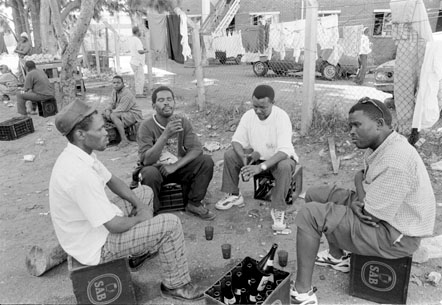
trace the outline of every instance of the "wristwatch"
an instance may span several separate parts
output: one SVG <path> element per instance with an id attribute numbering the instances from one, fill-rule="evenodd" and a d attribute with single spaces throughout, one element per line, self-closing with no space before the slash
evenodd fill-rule
<path id="1" fill-rule="evenodd" d="M 263 171 L 267 170 L 267 167 L 265 163 L 261 163 L 260 166 L 261 171 Z"/>

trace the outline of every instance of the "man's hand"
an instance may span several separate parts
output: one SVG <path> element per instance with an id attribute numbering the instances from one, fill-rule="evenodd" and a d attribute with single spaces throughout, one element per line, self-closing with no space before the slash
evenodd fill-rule
<path id="1" fill-rule="evenodd" d="M 178 166 L 177 168 L 176 164 L 165 164 L 160 167 L 159 170 L 162 175 L 166 177 L 171 174 L 172 174 L 178 170 Z"/>
<path id="2" fill-rule="evenodd" d="M 177 120 L 173 120 L 169 121 L 164 131 L 164 133 L 167 137 L 168 139 L 172 137 L 178 133 L 179 132 L 183 131 L 182 123 L 181 119 L 175 119 Z"/>
<path id="3" fill-rule="evenodd" d="M 138 217 L 141 222 L 149 219 L 149 210 L 146 208 L 140 208 L 142 209 L 137 209 L 137 212 L 136 217 Z"/>
<path id="4" fill-rule="evenodd" d="M 361 182 L 365 179 L 364 178 L 365 173 L 363 169 L 358 171 L 357 171 L 355 175 L 355 183 L 357 182 Z"/>
<path id="5" fill-rule="evenodd" d="M 350 206 L 354 214 L 364 223 L 375 227 L 379 227 L 379 226 L 376 221 L 376 219 L 374 219 L 370 216 L 364 214 L 364 205 L 362 202 L 358 201 L 353 201 Z"/>
<path id="6" fill-rule="evenodd" d="M 110 109 L 106 109 L 103 113 L 103 117 L 104 116 L 106 120 L 110 120 L 110 116 L 112 112 L 111 111 Z"/>
<path id="7" fill-rule="evenodd" d="M 250 177 L 254 176 L 258 174 L 262 171 L 260 165 L 246 165 L 241 168 L 241 174 L 245 176 L 246 177 Z"/>

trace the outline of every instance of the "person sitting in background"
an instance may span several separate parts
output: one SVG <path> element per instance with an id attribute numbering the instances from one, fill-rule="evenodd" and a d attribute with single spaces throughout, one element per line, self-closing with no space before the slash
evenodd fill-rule
<path id="1" fill-rule="evenodd" d="M 117 129 L 121 139 L 118 147 L 123 147 L 128 146 L 129 142 L 126 136 L 124 128 L 135 124 L 142 121 L 142 112 L 136 102 L 135 97 L 129 88 L 125 87 L 123 79 L 121 76 L 117 75 L 113 77 L 113 88 L 111 102 L 105 110 L 103 114 L 106 120 L 111 121 Z"/>
<path id="2" fill-rule="evenodd" d="M 408 143 L 407 139 L 393 130 L 391 126 L 392 116 L 384 103 L 374 99 L 362 98 L 349 110 L 349 124 L 352 141 L 359 149 L 366 149 L 364 157 L 364 168 L 356 173 L 354 180 L 355 191 L 331 186 L 321 186 L 308 189 L 305 196 L 306 203 L 300 210 L 295 219 L 297 226 L 297 270 L 296 281 L 291 290 L 292 304 L 317 304 L 317 298 L 312 287 L 312 277 L 314 265 L 329 266 L 336 270 L 343 272 L 350 272 L 350 255 L 347 251 L 366 256 L 375 256 L 390 259 L 411 256 L 418 248 L 422 237 L 432 235 L 434 230 L 436 207 L 435 198 L 430 179 L 425 165 L 416 149 Z M 322 233 L 327 239 L 330 248 L 318 253 Z"/>
<path id="3" fill-rule="evenodd" d="M 186 248 L 180 219 L 172 214 L 163 214 L 153 218 L 153 192 L 148 186 L 141 186 L 134 192 L 120 179 L 111 173 L 98 159 L 93 151 L 104 151 L 109 141 L 103 118 L 96 110 L 95 105 L 78 100 L 64 107 L 54 120 L 56 128 L 68 141 L 67 146 L 58 157 L 52 170 L 49 186 L 49 202 L 52 222 L 60 245 L 66 252 L 84 265 L 97 265 L 128 256 L 145 257 L 158 253 L 162 280 L 160 288 L 163 295 L 182 300 L 195 300 L 203 298 L 203 290 L 191 282 L 186 254 Z M 112 201 L 108 199 L 105 189 L 106 185 L 116 196 Z"/>
<path id="4" fill-rule="evenodd" d="M 23 116 L 27 116 L 29 114 L 35 114 L 35 108 L 32 102 L 48 100 L 54 98 L 54 92 L 53 87 L 48 78 L 46 74 L 41 70 L 36 68 L 35 62 L 31 61 L 26 61 L 25 66 L 27 73 L 24 86 L 24 90 L 17 93 L 17 112 Z"/>
<path id="5" fill-rule="evenodd" d="M 141 184 L 150 186 L 154 192 L 154 212 L 158 211 L 160 207 L 159 195 L 162 183 L 177 183 L 182 184 L 184 200 L 187 205 L 185 210 L 204 220 L 213 220 L 216 216 L 202 203 L 213 175 L 214 164 L 211 157 L 203 154 L 202 146 L 190 123 L 186 118 L 174 116 L 175 104 L 174 94 L 170 88 L 162 86 L 152 92 L 152 105 L 156 112 L 152 117 L 143 121 L 139 127 L 137 139 L 139 147 L 139 172 L 141 176 Z"/>
<path id="6" fill-rule="evenodd" d="M 252 95 L 253 108 L 244 114 L 232 138 L 232 148 L 225 152 L 221 191 L 227 193 L 226 197 L 216 203 L 216 208 L 220 210 L 230 209 L 234 205 L 241 205 L 244 200 L 238 188 L 240 172 L 245 177 L 249 178 L 266 171 L 270 172 L 275 179 L 275 185 L 272 190 L 271 198 L 272 206 L 271 215 L 274 222 L 272 226 L 273 230 L 285 230 L 284 218 L 287 205 L 285 200 L 290 189 L 291 181 L 298 159 L 291 141 L 292 137 L 292 125 L 288 114 L 280 108 L 274 105 L 274 91 L 272 87 L 267 85 L 258 85 Z M 254 153 L 259 156 L 259 160 L 250 164 L 246 158 Z"/>
<path id="7" fill-rule="evenodd" d="M 18 80 L 16 76 L 12 73 L 7 65 L 0 65 L 0 73 L 1 71 L 0 80 L 0 100 L 3 101 L 9 101 L 10 99 L 10 95 L 15 93 L 17 89 L 18 84 Z"/>

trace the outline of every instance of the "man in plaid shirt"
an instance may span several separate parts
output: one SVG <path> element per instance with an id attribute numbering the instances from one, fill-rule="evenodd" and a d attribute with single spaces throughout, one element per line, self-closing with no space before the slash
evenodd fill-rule
<path id="1" fill-rule="evenodd" d="M 392 117 L 389 111 L 382 102 L 365 97 L 359 100 L 349 111 L 349 124 L 352 141 L 359 149 L 366 149 L 364 157 L 364 168 L 356 173 L 354 181 L 356 190 L 349 190 L 331 186 L 314 187 L 308 190 L 305 197 L 306 204 L 299 212 L 295 220 L 298 227 L 297 234 L 297 272 L 296 281 L 291 290 L 292 304 L 317 304 L 315 290 L 312 286 L 312 276 L 314 265 L 329 266 L 339 271 L 350 272 L 350 252 L 367 256 L 376 256 L 390 259 L 411 256 L 418 248 L 422 237 L 432 235 L 434 230 L 436 206 L 434 193 L 428 173 L 422 160 L 415 148 L 408 143 L 407 139 L 393 130 L 391 126 Z M 322 233 L 327 237 L 329 249 L 318 253 Z"/>
<path id="2" fill-rule="evenodd" d="M 105 110 L 103 114 L 106 120 L 111 121 L 116 127 L 119 133 L 121 140 L 118 146 L 121 148 L 127 146 L 129 142 L 125 134 L 124 128 L 142 121 L 142 112 L 136 102 L 135 97 L 129 88 L 125 87 L 123 79 L 121 76 L 117 75 L 113 77 L 113 88 L 111 102 Z"/>

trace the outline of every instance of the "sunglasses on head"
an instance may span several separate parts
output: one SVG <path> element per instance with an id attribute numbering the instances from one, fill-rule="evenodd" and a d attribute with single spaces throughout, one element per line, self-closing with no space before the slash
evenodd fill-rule
<path id="1" fill-rule="evenodd" d="M 366 104 L 368 103 L 374 106 L 381 112 L 383 120 L 385 117 L 385 116 L 384 112 L 380 106 L 373 100 L 368 97 L 365 97 L 361 99 L 358 103 L 362 104 Z"/>

